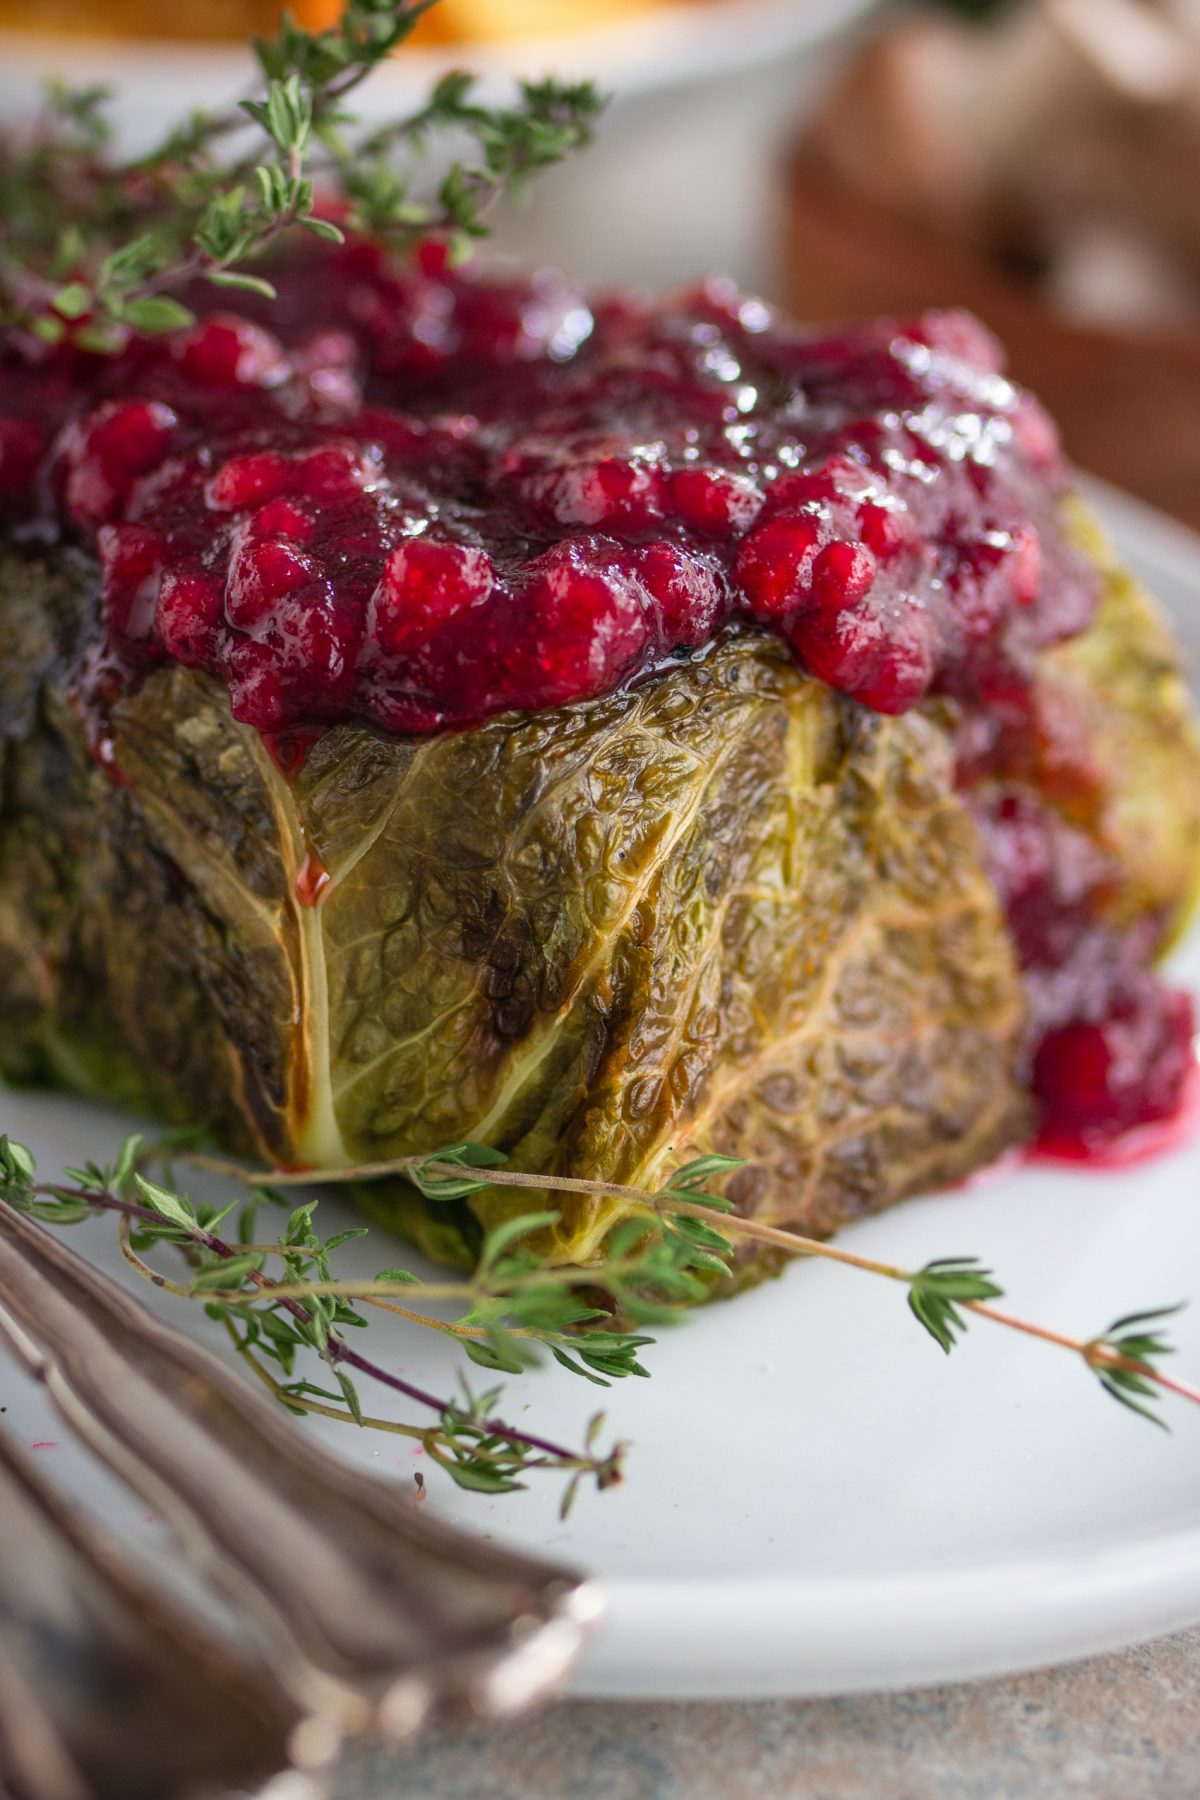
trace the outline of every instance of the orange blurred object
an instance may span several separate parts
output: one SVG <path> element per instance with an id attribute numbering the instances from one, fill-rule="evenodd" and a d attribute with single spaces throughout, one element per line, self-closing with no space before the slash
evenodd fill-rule
<path id="1" fill-rule="evenodd" d="M 412 41 L 438 45 L 473 40 L 513 40 L 528 36 L 550 36 L 613 22 L 660 9 L 665 0 L 441 0 L 423 19 Z"/>
<path id="2" fill-rule="evenodd" d="M 274 29 L 282 9 L 274 0 L 173 0 L 169 7 L 148 9 L 144 0 L 0 0 L 0 26 L 39 32 L 160 38 L 237 39 Z M 432 45 L 562 34 L 658 10 L 663 5 L 680 5 L 686 0 L 442 0 L 421 21 L 412 41 Z M 289 10 L 306 29 L 322 29 L 335 23 L 342 12 L 342 0 L 294 0 Z"/>

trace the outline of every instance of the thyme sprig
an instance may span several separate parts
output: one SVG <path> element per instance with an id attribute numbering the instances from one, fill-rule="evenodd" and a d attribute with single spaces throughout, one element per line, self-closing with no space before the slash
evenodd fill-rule
<path id="1" fill-rule="evenodd" d="M 381 127 L 362 128 L 347 105 L 356 90 L 400 47 L 435 0 L 350 0 L 336 26 L 310 33 L 285 16 L 276 35 L 253 44 L 260 77 L 255 91 L 225 112 L 196 113 L 142 155 L 126 163 L 110 159 L 109 93 L 50 85 L 42 116 L 24 139 L 0 138 L 0 323 L 97 351 L 118 350 L 130 331 L 157 333 L 187 325 L 193 316 L 187 300 L 196 283 L 275 294 L 262 259 L 286 234 L 299 231 L 337 242 L 348 229 L 403 247 L 433 236 L 457 259 L 488 231 L 487 218 L 496 201 L 588 141 L 602 102 L 592 83 L 520 82 L 511 104 L 481 105 L 473 77 L 455 71 L 442 77 L 421 107 Z M 436 138 L 456 151 L 441 177 L 419 180 L 421 159 Z"/>
<path id="2" fill-rule="evenodd" d="M 646 1373 L 638 1355 L 652 1340 L 636 1330 L 612 1329 L 608 1311 L 580 1298 L 580 1271 L 546 1270 L 525 1240 L 557 1219 L 556 1212 L 531 1212 L 498 1224 L 483 1240 L 476 1272 L 467 1282 L 426 1283 L 406 1268 L 386 1268 L 369 1284 L 338 1283 L 330 1258 L 347 1241 L 368 1235 L 364 1226 L 321 1238 L 314 1224 L 315 1198 L 292 1208 L 279 1235 L 256 1241 L 261 1208 L 287 1205 L 269 1184 L 253 1182 L 248 1203 L 216 1209 L 193 1201 L 174 1184 L 175 1140 L 150 1145 L 136 1135 L 126 1140 L 114 1162 L 67 1169 L 61 1181 L 41 1181 L 28 1149 L 0 1136 L 0 1199 L 53 1226 L 70 1226 L 101 1212 L 119 1216 L 122 1247 L 134 1269 L 156 1286 L 203 1304 L 209 1317 L 223 1324 L 250 1370 L 294 1413 L 315 1412 L 414 1435 L 460 1486 L 495 1493 L 514 1491 L 536 1469 L 568 1474 L 563 1507 L 569 1506 L 584 1478 L 603 1489 L 620 1481 L 625 1445 L 598 1448 L 604 1415 L 591 1419 L 580 1451 L 499 1418 L 499 1388 L 476 1393 L 464 1379 L 459 1395 L 443 1399 L 366 1356 L 347 1341 L 346 1332 L 366 1326 L 359 1299 L 456 1338 L 468 1358 L 490 1372 L 521 1373 L 548 1351 L 557 1364 L 598 1386 Z M 632 1321 L 676 1318 L 681 1307 L 701 1297 L 711 1254 L 692 1237 L 665 1224 L 657 1233 L 638 1228 L 611 1247 L 605 1283 Z M 367 1377 L 436 1416 L 437 1424 L 417 1427 L 367 1418 L 355 1377 Z M 151 1266 L 142 1254 L 165 1242 L 184 1253 L 189 1279 L 176 1282 Z M 315 1353 L 329 1370 L 337 1391 L 317 1384 L 298 1366 L 305 1352 Z M 462 1303 L 461 1314 L 441 1320 L 419 1307 L 448 1300 Z M 234 1240 L 218 1230 L 236 1212 Z"/>
<path id="3" fill-rule="evenodd" d="M 836 1243 L 826 1242 L 734 1213 L 729 1199 L 708 1189 L 707 1182 L 745 1165 L 737 1159 L 715 1155 L 697 1158 L 676 1171 L 665 1189 L 656 1192 L 608 1182 L 510 1169 L 501 1154 L 483 1145 L 455 1144 L 429 1154 L 326 1171 L 275 1171 L 255 1175 L 234 1162 L 197 1151 L 184 1152 L 194 1165 L 244 1181 L 268 1180 L 294 1188 L 404 1176 L 430 1198 L 457 1198 L 489 1186 L 506 1186 L 546 1193 L 562 1192 L 620 1199 L 637 1210 L 629 1225 L 649 1217 L 684 1235 L 707 1264 L 725 1270 L 739 1240 L 762 1243 L 797 1257 L 822 1259 L 904 1285 L 910 1312 L 945 1353 L 949 1353 L 967 1328 L 966 1313 L 1075 1354 L 1098 1379 L 1105 1392 L 1125 1406 L 1166 1427 L 1161 1415 L 1140 1402 L 1158 1390 L 1200 1405 L 1200 1389 L 1167 1375 L 1156 1363 L 1174 1350 L 1157 1326 L 1181 1310 L 1181 1304 L 1123 1316 L 1097 1335 L 1081 1339 L 1018 1317 L 990 1304 L 1005 1295 L 992 1273 L 971 1256 L 934 1258 L 915 1271 L 855 1253 Z M 562 1270 L 562 1277 L 604 1285 L 604 1264 L 593 1270 Z"/>
<path id="4" fill-rule="evenodd" d="M 145 1176 L 146 1166 L 169 1163 L 173 1146 L 147 1146 L 140 1137 L 128 1138 L 113 1163 L 65 1170 L 62 1181 L 39 1182 L 32 1154 L 8 1137 L 0 1137 L 0 1199 L 49 1225 L 68 1226 L 103 1212 L 118 1214 L 137 1266 L 154 1284 L 200 1300 L 211 1318 L 223 1321 L 249 1366 L 294 1413 L 318 1411 L 414 1436 L 461 1487 L 501 1494 L 527 1485 L 523 1477 L 539 1469 L 569 1475 L 563 1506 L 571 1502 L 582 1479 L 591 1478 L 601 1490 L 620 1481 L 625 1445 L 598 1448 L 603 1414 L 589 1421 L 583 1449 L 577 1451 L 496 1417 L 499 1389 L 476 1393 L 464 1380 L 459 1394 L 445 1400 L 368 1358 L 346 1342 L 344 1331 L 367 1323 L 347 1301 L 312 1290 L 331 1275 L 330 1254 L 360 1231 L 340 1232 L 322 1243 L 313 1226 L 314 1201 L 294 1209 L 273 1248 L 292 1283 L 308 1288 L 303 1302 L 290 1293 L 275 1299 L 272 1282 L 260 1272 L 264 1254 L 223 1239 L 217 1229 L 237 1208 L 213 1209 Z M 366 1417 L 353 1376 L 366 1376 L 435 1415 L 436 1424 L 410 1428 Z M 160 1243 L 174 1244 L 188 1260 L 191 1278 L 186 1288 L 149 1269 L 138 1253 Z M 208 1292 L 224 1283 L 236 1292 L 246 1282 L 265 1304 L 250 1317 L 241 1317 Z M 297 1372 L 298 1357 L 311 1350 L 326 1364 L 337 1385 L 336 1394 Z M 238 1214 L 239 1241 L 251 1230 L 259 1207 L 274 1197 L 259 1189 Z M 612 1373 L 622 1373 L 620 1347 L 614 1347 Z M 264 1367 L 273 1362 L 284 1376 L 280 1381 Z"/>
<path id="5" fill-rule="evenodd" d="M 500 1419 L 501 1388 L 476 1392 L 464 1378 L 451 1399 L 435 1395 L 356 1351 L 345 1334 L 368 1324 L 364 1308 L 378 1308 L 453 1338 L 470 1361 L 491 1372 L 520 1374 L 548 1352 L 558 1365 L 598 1385 L 647 1373 L 641 1355 L 654 1341 L 641 1327 L 673 1323 L 731 1270 L 739 1240 L 760 1243 L 798 1257 L 815 1257 L 900 1283 L 913 1316 L 945 1353 L 953 1349 L 972 1315 L 1072 1352 L 1118 1403 L 1162 1426 L 1166 1422 L 1149 1401 L 1168 1392 L 1200 1405 L 1200 1390 L 1166 1374 L 1158 1364 L 1173 1350 L 1161 1327 L 1178 1307 L 1127 1314 L 1091 1338 L 1074 1337 L 997 1309 L 1004 1290 L 974 1257 L 937 1258 L 912 1271 L 737 1214 L 714 1185 L 743 1164 L 713 1153 L 686 1162 L 659 1190 L 515 1170 L 491 1147 L 460 1143 L 426 1155 L 332 1171 L 254 1170 L 167 1138 L 153 1145 L 136 1136 L 127 1140 L 113 1163 L 66 1170 L 61 1181 L 39 1181 L 33 1158 L 20 1144 L 0 1136 L 0 1199 L 56 1227 L 106 1212 L 118 1215 L 122 1250 L 140 1277 L 204 1308 L 224 1329 L 247 1368 L 287 1408 L 415 1438 L 460 1486 L 490 1493 L 513 1492 L 533 1470 L 565 1473 L 564 1514 L 585 1479 L 602 1489 L 620 1481 L 626 1445 L 598 1448 L 605 1415 L 592 1417 L 579 1451 Z M 620 1198 L 628 1209 L 594 1265 L 553 1264 L 540 1255 L 538 1240 L 560 1220 L 552 1208 L 523 1212 L 491 1227 L 471 1275 L 429 1282 L 405 1267 L 389 1267 L 362 1281 L 335 1274 L 333 1256 L 348 1241 L 369 1235 L 365 1226 L 319 1236 L 315 1197 L 291 1208 L 277 1235 L 259 1233 L 264 1209 L 288 1209 L 286 1190 L 360 1180 L 404 1176 L 434 1201 L 452 1201 L 491 1186 Z M 248 1201 L 218 1209 L 190 1200 L 174 1179 L 176 1160 L 237 1180 L 250 1191 Z M 373 1380 L 437 1418 L 426 1425 L 370 1415 L 362 1407 L 355 1376 Z M 164 1243 L 183 1253 L 187 1279 L 175 1280 L 151 1265 L 145 1255 Z M 300 1366 L 306 1352 L 322 1360 L 337 1388 L 322 1385 Z M 234 1214 L 235 1236 L 218 1231 Z"/>

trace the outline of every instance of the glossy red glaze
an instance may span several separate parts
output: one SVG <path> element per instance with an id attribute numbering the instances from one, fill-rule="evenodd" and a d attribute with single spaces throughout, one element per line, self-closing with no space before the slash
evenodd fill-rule
<path id="1" fill-rule="evenodd" d="M 705 647 L 728 620 L 767 626 L 821 679 L 883 712 L 902 712 L 934 690 L 974 703 L 1000 682 L 1023 691 L 1037 647 L 1082 628 L 1096 599 L 1092 573 L 1062 538 L 1056 507 L 1067 478 L 1048 420 L 999 373 L 999 351 L 984 329 L 953 313 L 818 337 L 717 282 L 657 304 L 625 296 L 594 300 L 549 274 L 500 282 L 424 263 L 401 266 L 359 243 L 283 275 L 279 302 L 248 317 L 219 312 L 164 340 L 133 339 L 116 359 L 13 341 L 0 362 L 0 470 L 28 516 L 96 547 L 103 558 L 106 650 L 132 669 L 165 656 L 216 672 L 228 685 L 235 716 L 273 733 L 355 716 L 410 733 L 592 697 Z"/>

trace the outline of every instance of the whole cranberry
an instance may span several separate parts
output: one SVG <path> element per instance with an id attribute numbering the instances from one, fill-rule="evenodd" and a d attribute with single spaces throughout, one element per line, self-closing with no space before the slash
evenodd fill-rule
<path id="1" fill-rule="evenodd" d="M 324 418 L 356 412 L 363 401 L 359 372 L 362 356 L 357 340 L 349 331 L 331 328 L 315 332 L 290 348 L 291 361 L 314 406 Z"/>
<path id="2" fill-rule="evenodd" d="M 106 629 L 120 642 L 129 643 L 148 638 L 153 628 L 166 547 L 159 533 L 146 525 L 126 524 L 102 526 L 96 536 L 102 579 L 102 615 Z"/>
<path id="3" fill-rule="evenodd" d="M 279 386 L 292 372 L 292 365 L 280 341 L 264 328 L 234 314 L 214 314 L 171 339 L 171 353 L 188 379 L 206 389 L 267 389 Z"/>
<path id="4" fill-rule="evenodd" d="M 541 706 L 553 706 L 602 694 L 618 684 L 635 665 L 651 638 L 640 584 L 607 563 L 595 545 L 585 540 L 556 546 L 531 564 L 524 598 L 532 642 L 522 660 L 535 703 Z"/>
<path id="5" fill-rule="evenodd" d="M 237 511 L 260 505 L 282 493 L 287 483 L 289 472 L 289 461 L 283 454 L 267 451 L 257 451 L 232 457 L 225 461 L 205 485 L 205 500 L 210 509 L 218 511 Z"/>
<path id="6" fill-rule="evenodd" d="M 752 479 L 729 470 L 701 466 L 677 470 L 670 478 L 670 509 L 688 527 L 699 534 L 716 538 L 732 538 L 745 533 L 753 523 L 762 506 L 762 494 Z"/>
<path id="7" fill-rule="evenodd" d="M 267 538 L 245 541 L 235 551 L 230 565 L 225 594 L 225 614 L 230 624 L 241 630 L 253 632 L 267 621 L 277 621 L 310 603 L 314 589 L 322 584 L 318 567 L 310 555 L 286 539 Z"/>
<path id="8" fill-rule="evenodd" d="M 669 542 L 656 542 L 629 553 L 621 562 L 641 582 L 651 597 L 660 632 L 660 645 L 665 650 L 709 642 L 728 609 L 728 586 L 715 567 L 694 552 L 690 553 Z"/>
<path id="9" fill-rule="evenodd" d="M 219 579 L 198 567 L 169 568 L 163 575 L 159 592 L 156 620 L 158 638 L 169 655 L 184 666 L 200 668 L 211 666 L 217 650 L 218 635 L 223 615 L 223 590 Z"/>
<path id="10" fill-rule="evenodd" d="M 403 657 L 416 656 L 442 626 L 488 601 L 497 578 L 492 560 L 482 549 L 418 536 L 399 545 L 388 558 L 371 601 L 369 630 L 372 641 L 387 653 Z"/>
<path id="11" fill-rule="evenodd" d="M 809 602 L 814 561 L 827 530 L 820 518 L 812 513 L 779 516 L 756 528 L 741 544 L 735 566 L 735 578 L 740 585 L 753 615 L 766 622 L 789 619 Z"/>
<path id="12" fill-rule="evenodd" d="M 963 309 L 953 308 L 928 312 L 902 325 L 900 330 L 905 339 L 941 352 L 982 373 L 994 375 L 1002 373 L 1004 363 L 1004 352 L 1000 341 L 977 317 Z"/>
<path id="13" fill-rule="evenodd" d="M 874 501 L 864 501 L 857 510 L 857 529 L 862 542 L 879 564 L 897 563 L 903 560 L 918 562 L 926 560 L 926 545 L 918 524 L 906 507 L 897 505 L 886 506 Z"/>
<path id="14" fill-rule="evenodd" d="M 315 537 L 317 528 L 316 520 L 311 512 L 290 499 L 278 498 L 269 500 L 255 511 L 246 525 L 247 535 L 256 538 L 279 537 L 288 538 L 298 544 L 310 544 Z"/>
<path id="15" fill-rule="evenodd" d="M 852 556 L 839 555 L 831 571 L 828 566 L 816 572 L 815 591 L 818 603 L 795 620 L 788 638 L 807 670 L 830 686 L 878 712 L 897 715 L 917 704 L 930 688 L 935 666 L 934 634 L 929 616 L 919 601 L 905 594 L 883 607 L 873 603 L 870 593 L 869 553 L 859 547 L 831 546 L 833 552 L 855 552 Z"/>
<path id="16" fill-rule="evenodd" d="M 1196 1068 L 1194 1048 L 1195 1020 L 1191 997 L 1143 975 L 1128 982 L 1099 1020 L 1076 1020 L 1048 1033 L 1037 1048 L 1032 1084 L 1042 1109 L 1042 1132 L 1049 1137 L 1093 1145 L 1109 1141 L 1134 1126 L 1173 1116 L 1179 1109 L 1186 1085 Z"/>
<path id="17" fill-rule="evenodd" d="M 355 498 L 377 471 L 372 469 L 359 446 L 351 442 L 335 441 L 302 453 L 291 461 L 286 483 L 289 494 L 320 503 L 335 505 Z"/>
<path id="18" fill-rule="evenodd" d="M 59 448 L 66 471 L 65 498 L 69 514 L 76 525 L 94 527 L 118 516 L 138 481 L 162 462 L 172 443 L 178 420 L 171 408 L 154 399 L 108 400 L 66 431 Z"/>
<path id="19" fill-rule="evenodd" d="M 262 731 L 278 731 L 299 722 L 293 709 L 292 698 L 277 656 L 271 646 L 254 638 L 241 638 L 229 645 L 224 668 L 229 687 L 231 709 L 235 718 Z"/>
<path id="20" fill-rule="evenodd" d="M 526 476 L 519 489 L 532 508 L 561 525 L 610 530 L 622 527 L 644 528 L 659 523 L 664 516 L 665 478 L 660 470 L 632 459 L 611 456 L 574 463 L 562 469 Z"/>
<path id="21" fill-rule="evenodd" d="M 875 478 L 862 464 L 847 456 L 833 455 L 816 467 L 789 471 L 778 476 L 768 488 L 763 511 L 766 518 L 808 511 L 828 514 L 835 504 L 852 503 L 847 518 L 856 516 L 855 507 L 876 488 Z"/>

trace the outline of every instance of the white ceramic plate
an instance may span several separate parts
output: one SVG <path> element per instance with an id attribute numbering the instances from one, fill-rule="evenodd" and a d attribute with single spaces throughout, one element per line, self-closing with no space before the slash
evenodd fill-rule
<path id="1" fill-rule="evenodd" d="M 1200 1621 L 1200 1413 L 1176 1404 L 1170 1437 L 1117 1408 L 1071 1357 L 978 1323 L 946 1360 L 907 1313 L 899 1288 L 826 1265 L 793 1266 L 783 1279 L 666 1333 L 650 1356 L 653 1380 L 628 1382 L 605 1396 L 613 1431 L 632 1440 L 627 1484 L 615 1493 L 582 1495 L 568 1526 L 558 1523 L 553 1482 L 500 1502 L 458 1493 L 433 1472 L 428 1503 L 467 1527 L 573 1560 L 604 1580 L 609 1612 L 575 1683 L 587 1695 L 710 1697 L 817 1694 L 986 1675 L 1102 1650 Z M 1086 1336 L 1127 1310 L 1200 1296 L 1200 1140 L 1164 1159 L 1115 1174 L 1028 1168 L 987 1178 L 968 1191 L 917 1201 L 847 1232 L 845 1242 L 913 1267 L 936 1255 L 977 1254 L 1000 1274 L 1015 1311 Z M 1123 548 L 1169 606 L 1194 649 L 1200 646 L 1200 541 L 1119 495 L 1102 499 Z M 56 1474 L 157 1555 L 158 1527 L 73 1449 L 40 1391 L 2 1367 L 0 1404 L 26 1443 L 40 1443 Z M 125 1123 L 112 1114 L 56 1097 L 0 1095 L 0 1124 L 30 1143 L 49 1168 L 113 1148 Z M 598 1392 L 555 1369 L 509 1384 L 507 1410 L 575 1442 Z M 425 1385 L 450 1388 L 452 1357 L 383 1319 L 371 1329 L 373 1351 Z M 407 1484 L 424 1463 L 406 1441 L 308 1423 L 333 1449 Z M 1178 1322 L 1179 1372 L 1200 1379 L 1200 1304 Z M 108 1222 L 80 1227 L 75 1240 L 112 1270 L 120 1267 Z M 1177 958 L 1177 974 L 1200 988 L 1200 934 Z M 369 1273 L 381 1259 L 368 1249 L 358 1265 Z M 176 1322 L 189 1309 L 162 1301 Z"/>
<path id="2" fill-rule="evenodd" d="M 813 45 L 869 10 L 876 0 L 707 0 L 694 6 L 664 5 L 632 19 L 573 32 L 497 43 L 407 49 L 356 97 L 356 109 L 365 115 L 400 110 L 446 70 L 466 67 L 476 70 L 494 92 L 514 78 L 552 70 L 565 78 L 589 78 L 624 100 L 651 90 L 658 93 L 717 74 L 723 77 Z M 121 130 L 134 140 L 175 121 L 186 106 L 226 106 L 255 72 L 249 52 L 239 47 L 165 39 L 107 40 L 0 31 L 0 113 L 12 115 L 37 103 L 45 75 L 58 73 L 78 85 L 100 82 L 119 92 L 123 100 Z"/>

